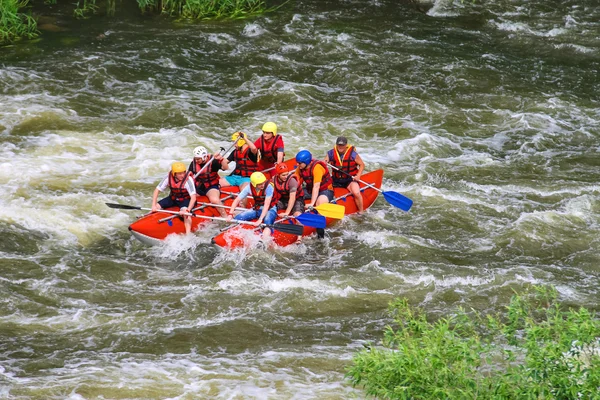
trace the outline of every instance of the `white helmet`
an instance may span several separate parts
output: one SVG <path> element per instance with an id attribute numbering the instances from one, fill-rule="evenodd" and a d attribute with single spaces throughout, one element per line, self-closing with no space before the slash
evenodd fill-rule
<path id="1" fill-rule="evenodd" d="M 195 158 L 205 158 L 208 156 L 208 152 L 206 148 L 202 146 L 199 146 L 195 148 L 193 152 Z"/>

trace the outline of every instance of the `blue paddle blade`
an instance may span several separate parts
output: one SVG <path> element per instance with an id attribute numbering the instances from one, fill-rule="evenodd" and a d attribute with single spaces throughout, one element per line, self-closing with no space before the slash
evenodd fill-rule
<path id="1" fill-rule="evenodd" d="M 298 221 L 303 225 L 318 228 L 325 228 L 326 224 L 326 218 L 321 215 L 310 213 L 304 213 L 294 218 Z"/>
<path id="2" fill-rule="evenodd" d="M 409 211 L 413 203 L 413 200 L 401 194 L 396 192 L 384 191 L 383 194 L 386 201 L 394 206 L 399 208 L 405 211 Z"/>

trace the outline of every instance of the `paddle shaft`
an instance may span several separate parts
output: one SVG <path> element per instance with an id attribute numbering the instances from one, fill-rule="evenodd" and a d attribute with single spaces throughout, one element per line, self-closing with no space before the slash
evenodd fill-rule
<path id="1" fill-rule="evenodd" d="M 359 182 L 363 183 L 363 184 L 376 190 L 381 193 L 384 191 L 362 180 L 356 180 Z M 331 167 L 336 170 L 354 179 L 354 176 L 333 165 L 330 164 Z"/>
<path id="2" fill-rule="evenodd" d="M 217 205 L 210 203 L 197 203 L 197 205 L 199 204 L 203 204 L 199 207 L 195 207 L 192 211 L 192 212 L 197 211 L 201 211 L 205 208 L 209 206 L 220 207 L 226 207 L 228 206 L 223 206 Z M 176 216 L 169 216 L 171 217 L 166 217 L 159 220 L 158 222 L 160 223 L 168 221 L 172 219 L 176 218 Z M 232 197 L 234 197 L 234 193 L 230 193 L 230 194 L 222 198 L 221 201 L 226 200 Z"/>
<path id="3" fill-rule="evenodd" d="M 194 179 L 198 177 L 209 165 L 211 165 L 214 158 L 214 155 L 212 155 L 208 162 L 194 175 Z M 227 154 L 235 145 L 237 143 L 237 139 L 228 149 L 224 151 L 223 155 Z"/>

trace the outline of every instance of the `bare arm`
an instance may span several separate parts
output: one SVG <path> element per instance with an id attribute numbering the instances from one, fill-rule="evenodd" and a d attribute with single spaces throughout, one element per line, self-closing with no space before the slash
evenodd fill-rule
<path id="1" fill-rule="evenodd" d="M 360 180 L 361 177 L 365 167 L 365 165 L 363 161 L 360 156 L 360 155 L 357 154 L 355 161 L 358 166 L 358 172 L 356 176 L 355 174 L 354 180 Z"/>

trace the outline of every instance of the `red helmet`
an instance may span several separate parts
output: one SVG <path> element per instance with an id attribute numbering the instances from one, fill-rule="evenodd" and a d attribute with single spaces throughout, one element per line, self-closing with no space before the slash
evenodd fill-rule
<path id="1" fill-rule="evenodd" d="M 276 165 L 276 171 L 277 175 L 284 173 L 289 172 L 289 169 L 287 165 L 283 163 Z"/>

